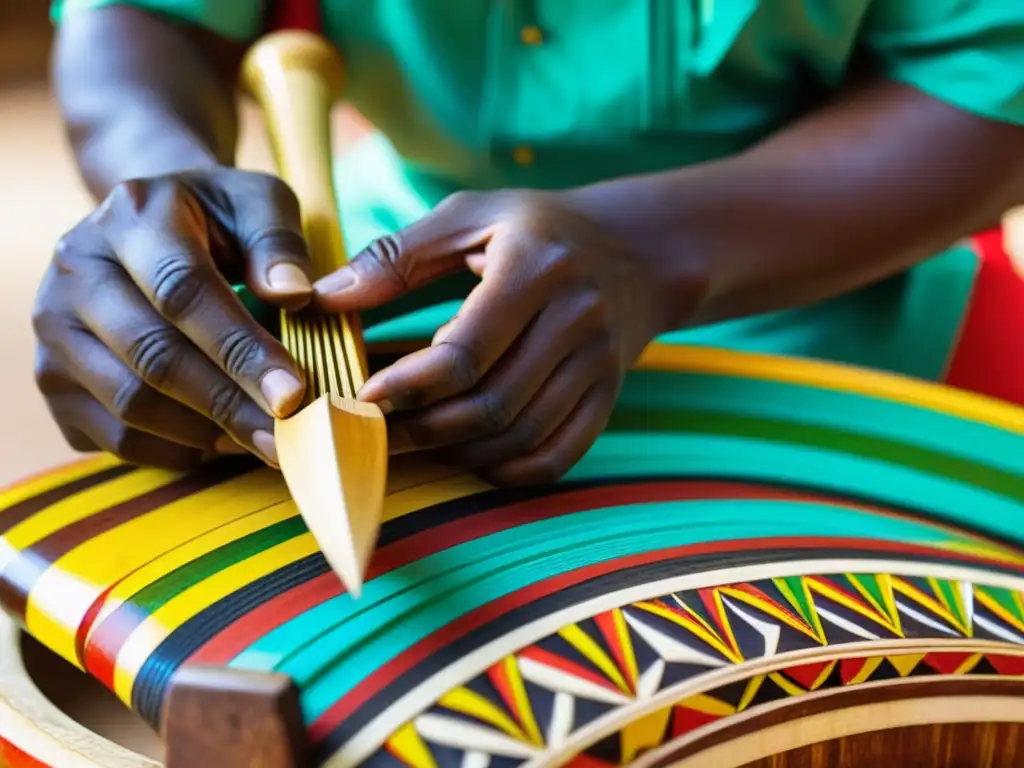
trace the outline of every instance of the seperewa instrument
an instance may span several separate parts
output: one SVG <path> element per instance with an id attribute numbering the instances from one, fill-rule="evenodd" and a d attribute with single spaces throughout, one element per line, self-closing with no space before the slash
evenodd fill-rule
<path id="1" fill-rule="evenodd" d="M 936 755 L 932 765 L 1020 765 L 1019 723 L 1024 722 L 1024 409 L 937 385 L 828 364 L 656 343 L 631 373 L 607 431 L 564 481 L 549 487 L 497 491 L 470 477 L 394 460 L 379 545 L 361 599 L 353 600 L 329 570 L 276 472 L 231 460 L 185 476 L 125 466 L 107 458 L 90 459 L 28 480 L 0 496 L 0 583 L 6 611 L 0 703 L 0 753 L 10 766 L 154 766 L 157 761 L 108 742 L 48 704 L 27 672 L 15 625 L 23 626 L 44 648 L 97 679 L 143 720 L 159 729 L 175 679 L 194 666 L 284 674 L 297 685 L 309 765 L 554 766 L 910 765 L 918 754 Z"/>
<path id="2" fill-rule="evenodd" d="M 0 766 L 65 768 L 377 766 L 436 768 L 840 766 L 1020 766 L 1024 758 L 1024 409 L 982 395 L 853 367 L 675 344 L 669 338 L 651 345 L 629 375 L 607 430 L 565 479 L 548 487 L 493 489 L 474 477 L 405 457 L 391 459 L 378 544 L 357 601 L 332 571 L 278 474 L 244 459 L 225 459 L 188 475 L 131 467 L 107 457 L 89 459 L 33 477 L 0 493 L 0 731 Z M 405 347 L 369 350 L 393 355 L 430 341 L 429 332 Z"/>

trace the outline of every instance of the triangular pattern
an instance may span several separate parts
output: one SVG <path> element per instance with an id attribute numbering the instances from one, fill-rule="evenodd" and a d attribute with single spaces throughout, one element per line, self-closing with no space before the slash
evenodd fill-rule
<path id="1" fill-rule="evenodd" d="M 647 750 L 718 720 L 777 700 L 826 689 L 920 676 L 981 674 L 1024 676 L 1024 594 L 952 580 L 869 573 L 789 577 L 669 594 L 620 607 L 575 623 L 510 654 L 481 675 L 444 694 L 436 703 L 393 734 L 379 754 L 416 768 L 493 768 L 520 765 L 569 740 L 576 732 L 621 710 L 619 729 L 572 759 L 572 766 L 610 766 L 626 764 Z M 814 659 L 766 673 L 754 673 L 652 711 L 642 703 L 668 688 L 749 661 L 796 652 L 813 652 Z M 983 639 L 1005 643 L 1006 653 L 945 652 L 940 645 L 930 652 L 867 654 L 837 658 L 845 644 L 879 641 L 887 644 L 904 639 Z"/>

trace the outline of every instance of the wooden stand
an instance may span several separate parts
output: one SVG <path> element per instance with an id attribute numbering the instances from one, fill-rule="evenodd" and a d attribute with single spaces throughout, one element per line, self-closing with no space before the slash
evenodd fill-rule
<path id="1" fill-rule="evenodd" d="M 307 765 L 307 748 L 297 688 L 288 676 L 247 672 L 239 670 L 194 666 L 182 668 L 175 676 L 165 709 L 163 731 L 166 748 L 166 768 L 197 768 L 204 765 L 213 768 L 300 768 Z"/>

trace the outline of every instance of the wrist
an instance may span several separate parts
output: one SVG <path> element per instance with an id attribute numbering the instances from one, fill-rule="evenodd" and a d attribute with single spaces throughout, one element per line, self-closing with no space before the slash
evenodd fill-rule
<path id="1" fill-rule="evenodd" d="M 560 192 L 569 207 L 587 217 L 614 238 L 644 272 L 651 304 L 652 334 L 657 335 L 693 325 L 709 299 L 713 283 L 709 250 L 698 245 L 699 239 L 682 211 L 671 211 L 666 207 L 662 179 L 650 177 L 623 179 Z"/>

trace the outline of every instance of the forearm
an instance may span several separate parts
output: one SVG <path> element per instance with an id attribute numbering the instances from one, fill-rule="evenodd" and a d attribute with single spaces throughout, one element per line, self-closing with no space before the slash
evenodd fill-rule
<path id="1" fill-rule="evenodd" d="M 237 54 L 230 45 L 184 29 L 158 17 L 133 8 L 113 7 L 70 16 L 61 26 L 56 44 L 53 72 L 55 90 L 80 171 L 91 192 L 100 199 L 122 180 L 233 162 L 237 131 L 232 73 Z"/>
<path id="2" fill-rule="evenodd" d="M 1003 211 L 1024 199 L 1024 129 L 982 120 L 903 86 L 881 83 L 853 93 L 741 155 L 690 169 L 608 183 L 577 191 L 590 210 L 603 211 L 624 236 L 667 263 L 670 279 L 703 286 L 700 300 L 688 307 L 681 305 L 674 326 L 705 323 L 811 303 L 861 287 L 904 270 L 963 237 L 996 222 Z M 628 221 L 622 215 L 623 208 L 634 214 Z"/>

